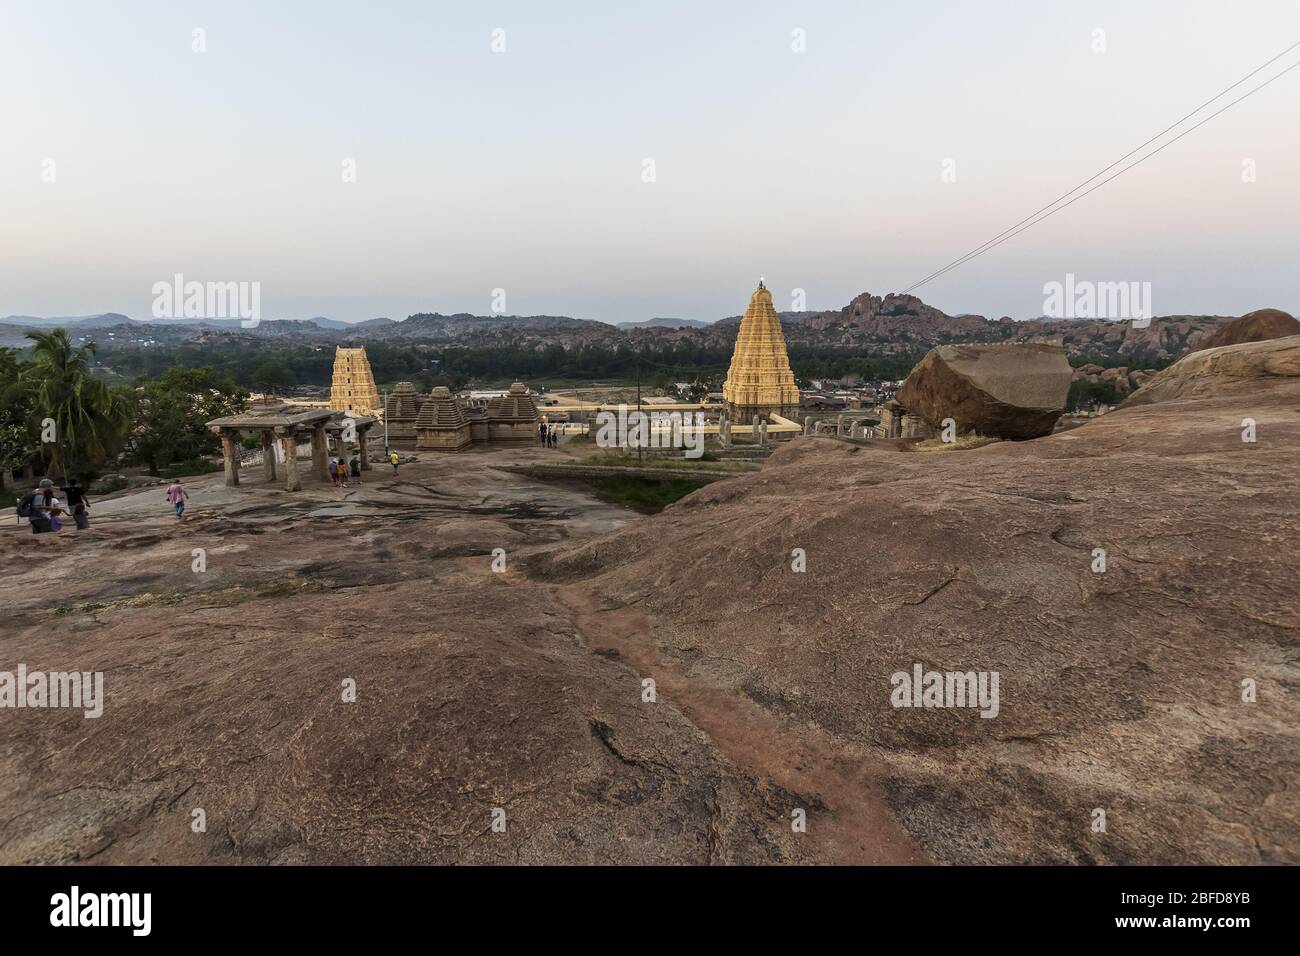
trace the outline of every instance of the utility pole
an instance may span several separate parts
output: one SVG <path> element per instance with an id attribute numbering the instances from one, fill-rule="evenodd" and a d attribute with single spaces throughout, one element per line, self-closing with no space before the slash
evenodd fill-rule
<path id="1" fill-rule="evenodd" d="M 385 459 L 389 454 L 388 416 L 387 395 L 387 390 L 382 391 L 383 399 L 384 431 L 385 453 Z"/>
<path id="2" fill-rule="evenodd" d="M 636 361 L 636 396 L 638 420 L 638 436 L 642 436 L 642 428 L 644 427 L 643 418 L 641 414 L 641 362 L 638 354 Z M 642 464 L 642 447 L 644 443 L 639 437 L 637 442 L 638 452 L 638 464 Z"/>

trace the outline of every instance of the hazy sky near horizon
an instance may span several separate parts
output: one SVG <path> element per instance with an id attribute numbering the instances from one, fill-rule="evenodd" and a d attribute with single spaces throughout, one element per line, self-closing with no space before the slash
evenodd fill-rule
<path id="1" fill-rule="evenodd" d="M 155 281 L 259 281 L 263 318 L 401 318 L 420 311 L 489 313 L 494 289 L 506 290 L 506 312 L 622 321 L 668 316 L 711 320 L 742 311 L 758 276 L 765 275 L 780 309 L 800 287 L 810 309 L 840 308 L 859 292 L 897 292 L 1067 191 L 1300 38 L 1300 5 L 1288 0 L 877 2 L 446 3 L 424 2 L 23 2 L 0 0 L 0 314 L 71 315 L 116 311 L 148 318 Z M 1300 311 L 1300 69 L 1296 69 L 1092 195 L 915 293 L 948 313 L 1041 315 L 1044 282 L 1080 279 L 1151 282 L 1154 312 L 1238 314 L 1265 306 Z M 1300 58 L 1300 48 L 1197 115 L 1202 118 Z M 793 51 L 793 30 L 805 30 L 806 52 Z M 205 30 L 206 52 L 194 52 L 194 29 Z M 1093 52 L 1096 29 L 1105 30 L 1105 52 Z M 504 31 L 505 52 L 492 52 L 496 29 Z M 344 161 L 355 161 L 355 182 L 344 182 Z M 1257 180 L 1242 182 L 1248 159 Z"/>

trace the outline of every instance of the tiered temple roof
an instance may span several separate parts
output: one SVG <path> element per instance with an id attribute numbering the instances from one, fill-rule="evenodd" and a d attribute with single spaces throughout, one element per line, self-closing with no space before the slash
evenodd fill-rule
<path id="1" fill-rule="evenodd" d="M 780 319 L 773 306 L 770 292 L 761 280 L 741 321 L 727 378 L 723 388 L 724 401 L 733 420 L 743 423 L 757 414 L 765 418 L 772 414 L 789 415 L 799 406 L 799 394 L 790 365 Z"/>
<path id="2" fill-rule="evenodd" d="M 539 415 L 536 406 L 525 385 L 519 381 L 511 385 L 508 394 L 489 400 L 486 417 L 490 420 L 513 422 L 537 422 Z"/>
<path id="3" fill-rule="evenodd" d="M 467 419 L 459 403 L 446 386 L 438 386 L 433 389 L 430 396 L 424 403 L 416 419 L 416 428 L 455 428 L 467 423 Z"/>

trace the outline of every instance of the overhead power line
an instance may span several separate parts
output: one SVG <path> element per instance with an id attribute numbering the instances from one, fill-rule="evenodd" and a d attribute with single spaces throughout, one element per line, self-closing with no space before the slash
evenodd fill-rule
<path id="1" fill-rule="evenodd" d="M 1153 156 L 1223 112 L 1262 89 L 1300 65 L 1298 61 L 1202 120 L 1151 152 L 1062 205 L 1057 204 L 1160 138 L 1300 45 L 1297 41 L 1160 132 L 1073 188 L 997 235 L 903 290 L 903 294 L 907 294 L 958 266 L 975 258 L 1065 208 Z"/>

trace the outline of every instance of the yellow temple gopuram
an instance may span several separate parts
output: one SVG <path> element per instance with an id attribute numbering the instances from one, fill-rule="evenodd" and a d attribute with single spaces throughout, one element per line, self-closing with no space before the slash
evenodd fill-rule
<path id="1" fill-rule="evenodd" d="M 747 424 L 756 414 L 766 421 L 773 415 L 788 417 L 798 410 L 799 394 L 790 365 L 780 319 L 773 306 L 771 293 L 761 280 L 741 321 L 727 378 L 723 387 L 724 406 L 730 421 Z"/>
<path id="2" fill-rule="evenodd" d="M 364 348 L 351 348 L 337 347 L 335 357 L 329 407 L 353 414 L 376 416 L 381 413 L 381 401 Z"/>

